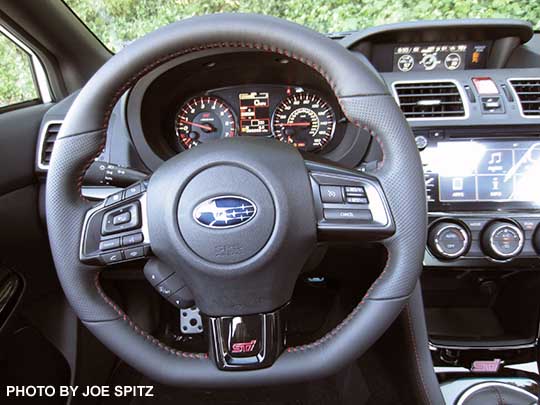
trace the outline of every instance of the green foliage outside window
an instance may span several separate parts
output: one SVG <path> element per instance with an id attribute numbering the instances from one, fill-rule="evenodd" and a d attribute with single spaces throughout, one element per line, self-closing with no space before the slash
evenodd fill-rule
<path id="1" fill-rule="evenodd" d="M 65 0 L 66 3 L 111 51 L 116 52 L 130 42 L 166 24 L 196 15 L 227 12 L 250 12 L 272 15 L 294 21 L 324 33 L 350 31 L 389 23 L 424 19 L 499 18 L 514 18 L 527 20 L 533 23 L 536 29 L 540 29 L 540 2 L 535 0 L 402 0 L 398 1 L 386 0 Z M 29 57 L 6 38 L 0 35 L 0 107 L 37 98 L 37 93 L 32 78 Z"/>
<path id="2" fill-rule="evenodd" d="M 14 104 L 36 99 L 38 95 L 34 84 L 32 70 L 29 55 L 16 46 L 13 42 L 0 33 L 0 108 Z"/>
<path id="3" fill-rule="evenodd" d="M 324 33 L 350 31 L 390 23 L 417 20 L 465 18 L 514 18 L 527 20 L 533 23 L 536 29 L 540 29 L 540 2 L 535 0 L 395 0 L 64 0 L 68 4 L 109 49 L 116 52 L 128 43 L 161 26 L 196 15 L 227 12 L 249 12 L 272 15 L 294 21 Z"/>

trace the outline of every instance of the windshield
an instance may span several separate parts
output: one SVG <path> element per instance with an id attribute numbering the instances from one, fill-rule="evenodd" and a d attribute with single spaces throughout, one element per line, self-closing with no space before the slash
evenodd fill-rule
<path id="1" fill-rule="evenodd" d="M 540 29 L 540 2 L 533 0 L 458 0 L 454 1 L 444 0 L 307 0 L 110 0 L 65 0 L 66 3 L 109 49 L 116 52 L 130 42 L 166 24 L 197 15 L 228 12 L 250 12 L 270 15 L 294 21 L 323 33 L 330 33 L 356 30 L 388 23 L 419 20 L 475 18 L 514 18 L 530 21 L 536 29 Z"/>

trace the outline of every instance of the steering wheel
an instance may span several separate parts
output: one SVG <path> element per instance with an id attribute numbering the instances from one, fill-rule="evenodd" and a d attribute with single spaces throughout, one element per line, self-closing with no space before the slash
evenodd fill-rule
<path id="1" fill-rule="evenodd" d="M 181 386 L 224 387 L 289 383 L 328 376 L 359 357 L 380 337 L 400 312 L 419 279 L 426 239 L 426 203 L 422 167 L 410 128 L 388 90 L 369 65 L 332 40 L 302 26 L 271 17 L 246 14 L 223 14 L 192 18 L 160 29 L 133 43 L 110 59 L 87 83 L 68 112 L 55 145 L 47 179 L 46 212 L 51 247 L 60 282 L 69 301 L 80 320 L 112 352 L 154 381 Z M 368 172 L 344 169 L 327 162 L 308 161 L 290 145 L 275 141 L 240 137 L 209 142 L 166 161 L 151 177 L 97 204 L 81 197 L 81 182 L 87 168 L 103 149 L 113 106 L 137 81 L 157 67 L 177 57 L 218 49 L 265 51 L 301 62 L 318 72 L 332 88 L 348 121 L 368 131 L 385 154 L 377 167 Z M 329 333 L 313 343 L 287 348 L 284 312 L 301 269 L 319 241 L 345 238 L 382 243 L 388 252 L 385 268 L 353 311 Z M 161 294 L 181 306 L 182 292 L 190 291 L 202 313 L 206 315 L 210 341 L 208 354 L 176 351 L 141 329 L 102 289 L 99 276 L 111 264 L 148 257 L 144 273 Z M 341 198 L 348 192 L 365 197 L 364 205 L 351 205 L 326 198 Z M 350 271 L 362 271 L 361 257 L 357 268 Z M 175 291 L 179 299 L 169 296 Z"/>

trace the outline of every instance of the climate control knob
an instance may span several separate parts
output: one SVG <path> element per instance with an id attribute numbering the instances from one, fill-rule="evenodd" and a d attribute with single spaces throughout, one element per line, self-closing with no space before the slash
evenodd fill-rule
<path id="1" fill-rule="evenodd" d="M 510 259 L 518 255 L 521 251 L 523 247 L 524 239 L 523 231 L 516 225 L 512 223 L 503 221 L 494 221 L 484 231 L 482 235 L 482 246 L 485 253 L 492 258 L 501 260 Z"/>
<path id="2" fill-rule="evenodd" d="M 430 230 L 428 238 L 428 244 L 432 253 L 438 258 L 447 260 L 456 259 L 463 255 L 468 250 L 470 243 L 470 239 L 469 234 L 465 227 L 458 223 L 452 222 L 442 221 L 436 223 Z"/>

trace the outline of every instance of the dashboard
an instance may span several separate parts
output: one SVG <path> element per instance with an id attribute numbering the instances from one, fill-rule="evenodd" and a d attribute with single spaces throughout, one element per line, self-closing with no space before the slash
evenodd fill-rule
<path id="1" fill-rule="evenodd" d="M 397 24 L 337 35 L 333 38 L 358 58 L 369 60 L 396 99 L 412 129 L 424 166 L 431 232 L 424 264 L 435 267 L 499 266 L 506 261 L 527 266 L 540 249 L 540 188 L 536 180 L 540 174 L 540 42 L 528 23 L 509 20 L 461 20 Z M 88 191 L 115 184 L 129 173 L 126 166 L 149 174 L 171 157 L 217 139 L 241 136 L 269 138 L 292 145 L 302 153 L 336 162 L 346 167 L 368 170 L 382 160 L 382 151 L 368 132 L 348 122 L 326 80 L 317 72 L 301 62 L 276 54 L 249 49 L 216 49 L 179 57 L 149 72 L 127 91 L 113 111 L 106 148 L 87 178 Z M 491 224 L 502 222 L 505 237 L 514 236 L 514 249 L 509 256 L 497 254 L 488 242 L 481 242 Z M 48 122 L 57 127 L 66 113 L 53 108 L 44 121 L 42 139 L 47 137 Z M 441 223 L 448 238 L 446 246 L 438 233 Z"/>
<path id="2" fill-rule="evenodd" d="M 336 111 L 318 92 L 297 86 L 261 85 L 236 86 L 209 90 L 202 94 L 192 96 L 181 104 L 175 117 L 175 132 L 176 138 L 173 142 L 178 144 L 179 150 L 192 148 L 202 143 L 216 139 L 243 136 L 269 137 L 290 144 L 303 151 L 312 152 L 320 152 L 331 143 L 336 129 Z"/>

